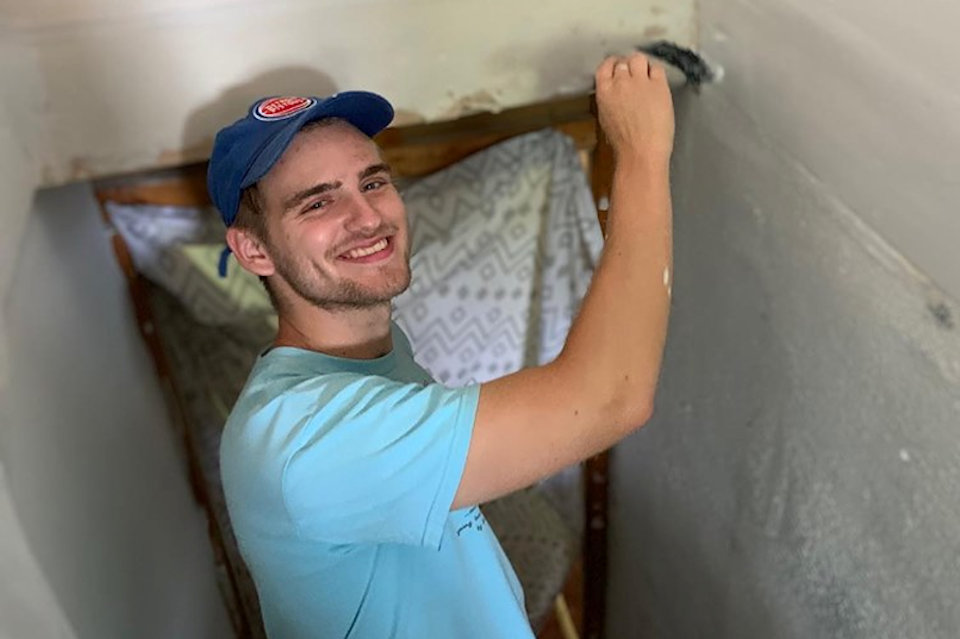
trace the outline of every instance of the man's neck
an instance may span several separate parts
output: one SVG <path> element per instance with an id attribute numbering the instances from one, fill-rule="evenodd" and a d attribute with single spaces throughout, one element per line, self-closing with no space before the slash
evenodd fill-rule
<path id="1" fill-rule="evenodd" d="M 278 332 L 274 343 L 275 347 L 288 346 L 306 349 L 338 357 L 357 359 L 373 359 L 389 353 L 393 348 L 390 326 L 391 306 L 387 303 L 369 308 L 331 311 L 314 307 L 280 312 Z"/>

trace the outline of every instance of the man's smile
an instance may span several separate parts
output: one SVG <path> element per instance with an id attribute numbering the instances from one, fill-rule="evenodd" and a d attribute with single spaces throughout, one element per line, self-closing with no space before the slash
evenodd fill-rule
<path id="1" fill-rule="evenodd" d="M 388 237 L 383 237 L 368 244 L 354 248 L 341 254 L 338 258 L 353 263 L 372 263 L 382 261 L 390 257 L 394 251 L 394 247 L 393 236 Z"/>

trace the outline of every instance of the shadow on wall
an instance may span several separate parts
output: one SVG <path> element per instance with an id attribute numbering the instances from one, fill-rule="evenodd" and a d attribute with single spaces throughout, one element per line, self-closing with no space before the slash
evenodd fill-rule
<path id="1" fill-rule="evenodd" d="M 245 116 L 252 103 L 261 97 L 283 95 L 311 95 L 324 96 L 337 92 L 337 86 L 329 75 L 316 69 L 305 67 L 283 67 L 254 76 L 248 81 L 225 90 L 218 97 L 195 110 L 187 117 L 184 127 L 181 146 L 187 161 L 201 161 L 209 157 L 216 132 L 221 128 Z"/>
<path id="2" fill-rule="evenodd" d="M 327 95 L 337 91 L 336 85 L 328 75 L 315 69 L 304 67 L 283 67 L 254 76 L 248 81 L 225 90 L 220 95 L 193 111 L 186 119 L 181 138 L 181 152 L 176 165 L 185 165 L 206 162 L 209 158 L 217 130 L 245 116 L 252 103 L 262 97 L 280 95 Z M 199 191 L 191 194 L 196 201 L 205 201 L 207 196 L 205 184 L 201 182 L 189 183 Z"/>

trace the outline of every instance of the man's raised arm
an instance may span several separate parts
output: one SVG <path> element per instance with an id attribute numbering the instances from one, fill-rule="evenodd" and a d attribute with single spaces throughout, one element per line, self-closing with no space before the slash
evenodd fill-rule
<path id="1" fill-rule="evenodd" d="M 601 125 L 613 149 L 615 165 L 605 247 L 588 292 L 560 355 L 551 364 L 525 369 L 483 385 L 464 473 L 452 508 L 458 508 L 487 501 L 534 483 L 568 465 L 605 449 L 645 423 L 651 416 L 667 327 L 672 269 L 672 243 L 669 162 L 673 144 L 674 124 L 671 95 L 664 70 L 639 53 L 627 58 L 607 58 L 596 71 L 596 94 Z"/>

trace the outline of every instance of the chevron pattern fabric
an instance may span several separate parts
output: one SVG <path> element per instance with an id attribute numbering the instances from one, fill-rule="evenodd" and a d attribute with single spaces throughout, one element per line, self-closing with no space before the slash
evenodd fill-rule
<path id="1" fill-rule="evenodd" d="M 592 197 L 573 142 L 552 128 L 507 140 L 419 181 L 404 193 L 412 232 L 411 288 L 395 300 L 395 318 L 410 338 L 417 361 L 437 379 L 451 387 L 485 381 L 552 360 L 559 353 L 600 254 L 602 238 Z M 483 509 L 523 584 L 528 615 L 538 629 L 551 610 L 554 596 L 561 591 L 578 546 L 583 500 L 579 471 L 575 466 L 531 489 L 517 492 L 485 505 Z"/>
<path id="2" fill-rule="evenodd" d="M 410 289 L 395 301 L 395 318 L 409 336 L 419 363 L 445 384 L 455 386 L 490 380 L 529 366 L 549 362 L 559 353 L 578 305 L 588 285 L 603 243 L 592 198 L 573 141 L 555 130 L 549 129 L 506 140 L 416 183 L 405 192 L 413 240 L 411 264 L 413 277 Z"/>
<path id="3" fill-rule="evenodd" d="M 123 238 L 138 271 L 177 297 L 200 324 L 212 326 L 237 326 L 256 325 L 261 334 L 276 330 L 276 318 L 268 297 L 257 277 L 232 262 L 225 278 L 218 276 L 217 265 L 223 246 L 224 227 L 217 214 L 209 208 L 139 205 L 124 205 L 108 202 L 106 206 L 112 224 Z"/>

